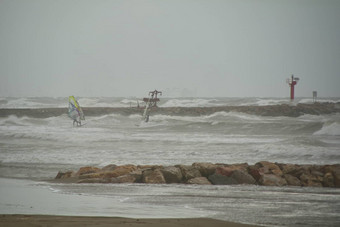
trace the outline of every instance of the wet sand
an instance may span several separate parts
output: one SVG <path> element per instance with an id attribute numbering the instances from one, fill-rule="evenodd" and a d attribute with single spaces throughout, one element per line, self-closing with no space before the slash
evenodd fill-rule
<path id="1" fill-rule="evenodd" d="M 172 219 L 137 219 L 114 217 L 108 217 L 64 216 L 38 215 L 0 215 L 0 226 L 16 227 L 27 226 L 56 226 L 60 227 L 83 226 L 91 226 L 102 227 L 106 226 L 127 227 L 127 226 L 132 227 L 177 227 L 181 226 L 192 227 L 207 227 L 205 226 L 214 227 L 250 227 L 256 225 L 249 225 L 229 222 L 205 218 Z"/>
<path id="2" fill-rule="evenodd" d="M 237 227 L 256 226 L 228 222 L 204 217 L 202 212 L 201 214 L 186 208 L 184 209 L 172 210 L 177 208 L 172 207 L 171 210 L 160 210 L 156 207 L 143 207 L 133 204 L 117 203 L 117 200 L 112 198 L 93 195 L 94 196 L 87 196 L 75 194 L 59 193 L 55 193 L 48 188 L 28 180 L 24 180 L 0 178 L 0 226 L 11 226 L 15 227 L 28 226 L 56 226 L 60 227 L 73 226 L 93 226 L 100 227 L 104 226 L 131 227 L 157 226 L 166 227 L 184 226 L 193 227 L 207 226 L 214 227 L 224 226 Z"/>

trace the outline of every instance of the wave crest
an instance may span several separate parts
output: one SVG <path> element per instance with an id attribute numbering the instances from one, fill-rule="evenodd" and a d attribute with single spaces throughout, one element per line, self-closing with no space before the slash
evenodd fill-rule
<path id="1" fill-rule="evenodd" d="M 327 135 L 336 136 L 340 136 L 340 124 L 336 122 L 334 122 L 330 124 L 329 123 L 325 123 L 322 128 L 318 131 L 313 134 L 315 135 Z"/>

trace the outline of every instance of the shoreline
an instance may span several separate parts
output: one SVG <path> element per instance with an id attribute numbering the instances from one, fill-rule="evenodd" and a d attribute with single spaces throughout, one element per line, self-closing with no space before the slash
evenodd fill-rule
<path id="1" fill-rule="evenodd" d="M 17 227 L 26 226 L 34 226 L 38 225 L 51 226 L 65 227 L 70 226 L 95 226 L 100 227 L 109 226 L 126 227 L 124 226 L 135 227 L 144 227 L 142 226 L 155 227 L 161 226 L 164 227 L 177 227 L 181 226 L 194 227 L 203 227 L 207 226 L 216 227 L 254 227 L 258 225 L 252 225 L 236 223 L 213 219 L 207 218 L 157 218 L 137 219 L 133 218 L 111 217 L 100 217 L 78 216 L 71 216 L 37 215 L 24 215 L 12 214 L 7 215 L 0 214 L 0 226 L 13 226 Z"/>
<path id="2" fill-rule="evenodd" d="M 139 205 L 132 203 L 125 203 L 114 197 L 105 197 L 98 195 L 88 195 L 73 193 L 58 193 L 43 184 L 38 184 L 29 180 L 24 180 L 0 178 L 0 189 L 1 193 L 0 202 L 0 226 L 13 226 L 17 227 L 26 226 L 56 226 L 60 227 L 73 226 L 96 226 L 98 227 L 111 226 L 123 227 L 128 226 L 132 227 L 155 226 L 173 227 L 180 226 L 196 227 L 205 226 L 220 227 L 224 226 L 235 227 L 244 227 L 259 226 L 256 224 L 244 224 L 211 218 L 203 211 L 196 209 L 191 209 L 186 207 L 170 206 L 149 206 Z"/>
<path id="3" fill-rule="evenodd" d="M 315 103 L 311 104 L 304 104 L 290 105 L 286 104 L 261 106 L 227 106 L 205 107 L 155 107 L 151 109 L 151 115 L 157 114 L 193 116 L 209 115 L 218 112 L 239 112 L 249 114 L 264 116 L 277 116 L 298 117 L 305 114 L 317 115 L 324 114 L 340 113 L 340 103 Z M 22 116 L 41 118 L 60 116 L 67 113 L 67 108 L 11 108 L 0 109 L 0 117 L 7 117 L 11 115 L 15 115 L 18 117 L 24 117 Z M 139 108 L 135 107 L 82 107 L 83 110 L 86 116 L 98 116 L 115 113 L 125 115 L 142 114 L 144 110 L 143 106 Z"/>

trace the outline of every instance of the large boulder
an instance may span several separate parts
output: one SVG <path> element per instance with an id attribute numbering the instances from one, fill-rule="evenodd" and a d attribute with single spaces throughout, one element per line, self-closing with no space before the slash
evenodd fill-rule
<path id="1" fill-rule="evenodd" d="M 77 171 L 76 176 L 80 176 L 86 174 L 96 173 L 101 171 L 101 169 L 96 167 L 88 166 L 84 167 L 82 167 Z"/>
<path id="2" fill-rule="evenodd" d="M 236 171 L 235 169 L 231 175 L 231 179 L 232 178 L 239 184 L 255 184 L 256 182 L 256 181 L 251 175 L 246 172 L 245 171 L 236 169 Z"/>
<path id="3" fill-rule="evenodd" d="M 340 170 L 340 164 L 335 164 L 333 165 L 325 165 L 322 167 L 321 168 L 324 173 L 330 172 L 332 173 L 338 171 L 336 170 Z"/>
<path id="4" fill-rule="evenodd" d="M 262 161 L 255 164 L 255 165 L 259 167 L 261 172 L 264 174 L 273 174 L 278 176 L 282 176 L 283 174 L 279 166 L 274 163 L 265 161 Z"/>
<path id="5" fill-rule="evenodd" d="M 153 169 L 148 169 L 144 171 L 143 172 L 142 179 L 142 183 L 160 184 L 166 183 L 166 182 L 162 173 L 159 169 L 151 170 Z"/>
<path id="6" fill-rule="evenodd" d="M 263 174 L 260 170 L 258 166 L 254 165 L 250 166 L 249 165 L 248 172 L 257 182 L 258 182 L 262 174 L 263 176 Z"/>
<path id="7" fill-rule="evenodd" d="M 323 171 L 323 167 L 319 165 L 314 165 L 310 167 L 310 174 L 316 178 L 316 181 L 318 185 L 318 187 L 322 187 L 322 186 L 324 179 L 324 175 L 325 175 Z"/>
<path id="8" fill-rule="evenodd" d="M 217 165 L 215 164 L 210 163 L 206 162 L 207 163 L 193 163 L 192 166 L 196 169 L 198 169 L 202 176 L 207 177 L 213 174 L 214 174 L 215 171 L 217 167 Z"/>
<path id="9" fill-rule="evenodd" d="M 247 172 L 248 166 L 249 165 L 239 164 L 241 165 L 235 164 L 237 165 L 233 165 L 217 167 L 215 172 L 214 174 L 209 176 L 208 179 L 214 184 L 220 185 L 237 184 L 254 184 L 257 182 L 256 181 L 253 176 L 252 176 Z"/>
<path id="10" fill-rule="evenodd" d="M 260 185 L 267 186 L 285 186 L 287 185 L 287 181 L 283 178 L 274 174 L 263 174 L 258 181 Z"/>
<path id="11" fill-rule="evenodd" d="M 280 168 L 282 170 L 283 174 L 287 174 L 294 175 L 291 173 L 294 173 L 297 169 L 298 167 L 299 169 L 299 165 L 293 164 L 277 164 Z"/>
<path id="12" fill-rule="evenodd" d="M 108 165 L 102 168 L 102 171 L 107 171 L 105 172 L 112 171 L 115 169 L 116 169 L 117 165 L 113 164 L 109 164 L 111 165 Z"/>
<path id="13" fill-rule="evenodd" d="M 186 182 L 188 183 L 186 184 L 191 184 L 206 185 L 211 185 L 211 182 L 205 177 L 198 177 L 194 178 L 192 178 Z"/>
<path id="14" fill-rule="evenodd" d="M 288 185 L 291 186 L 301 186 L 301 184 L 300 180 L 296 177 L 289 174 L 284 174 L 284 177 L 287 182 Z"/>
<path id="15" fill-rule="evenodd" d="M 290 174 L 298 178 L 300 178 L 303 174 L 308 175 L 312 174 L 311 173 L 310 169 L 311 165 L 296 165 L 296 166 L 295 170 L 293 170 L 288 174 Z"/>
<path id="16" fill-rule="evenodd" d="M 334 186 L 338 188 L 340 188 L 340 164 L 336 164 L 334 165 L 330 165 L 324 166 L 324 172 L 327 173 L 331 173 L 333 175 L 334 181 Z"/>
<path id="17" fill-rule="evenodd" d="M 161 171 L 165 179 L 166 183 L 178 183 L 182 182 L 182 177 L 183 179 L 182 173 L 180 169 L 174 166 L 169 166 L 161 169 Z"/>
<path id="18" fill-rule="evenodd" d="M 211 183 L 215 185 L 227 185 L 238 184 L 238 182 L 233 178 L 232 177 L 219 174 L 215 173 L 215 174 L 209 176 L 208 178 Z"/>
<path id="19" fill-rule="evenodd" d="M 104 178 L 105 174 L 104 172 L 95 172 L 97 173 L 93 173 L 83 174 L 77 177 L 80 179 L 89 179 L 100 178 Z"/>
<path id="20" fill-rule="evenodd" d="M 120 166 L 117 166 L 113 171 L 109 171 L 104 173 L 104 178 L 117 178 L 117 177 L 125 175 L 130 173 L 138 169 L 137 168 L 137 167 L 133 165 L 124 165 Z"/>
<path id="21" fill-rule="evenodd" d="M 223 166 L 221 167 L 217 167 L 215 172 L 216 174 L 225 176 L 230 177 L 232 174 L 234 170 L 234 169 L 230 167 Z"/>
<path id="22" fill-rule="evenodd" d="M 59 171 L 56 177 L 54 178 L 57 179 L 61 179 L 70 178 L 75 176 L 75 172 L 73 171 L 67 171 L 65 172 Z"/>
<path id="23" fill-rule="evenodd" d="M 309 174 L 302 174 L 300 177 L 300 181 L 301 179 L 302 186 L 313 187 L 322 187 L 322 183 L 319 179 L 319 178 L 313 175 Z"/>
<path id="24" fill-rule="evenodd" d="M 176 167 L 180 168 L 183 178 L 184 181 L 186 182 L 192 178 L 200 177 L 202 176 L 199 170 L 192 166 L 184 165 L 177 165 Z"/>
<path id="25" fill-rule="evenodd" d="M 333 174 L 330 172 L 329 172 L 325 174 L 323 180 L 323 186 L 326 187 L 335 187 L 334 178 Z"/>
<path id="26" fill-rule="evenodd" d="M 139 169 L 136 170 L 128 174 L 131 175 L 134 177 L 135 177 L 136 180 L 135 183 L 141 183 L 142 181 L 143 170 Z"/>
<path id="27" fill-rule="evenodd" d="M 340 170 L 338 167 L 333 173 L 334 181 L 335 183 L 335 187 L 340 188 Z"/>
<path id="28" fill-rule="evenodd" d="M 124 175 L 121 175 L 115 178 L 110 178 L 113 182 L 111 183 L 141 183 L 142 181 L 142 170 L 138 169 L 136 170 Z"/>
<path id="29" fill-rule="evenodd" d="M 238 164 L 226 165 L 225 166 L 230 168 L 234 170 L 241 170 L 245 172 L 247 172 L 247 171 L 249 167 L 250 166 L 246 163 L 236 163 Z"/>

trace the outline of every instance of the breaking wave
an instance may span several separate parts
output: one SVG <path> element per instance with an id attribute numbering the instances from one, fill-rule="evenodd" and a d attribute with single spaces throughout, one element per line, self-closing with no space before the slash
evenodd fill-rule
<path id="1" fill-rule="evenodd" d="M 277 105 L 290 103 L 286 100 L 288 99 L 275 99 L 261 98 L 257 98 L 241 104 L 239 105 L 242 106 L 249 106 L 247 105 L 254 106 L 260 106 Z"/>
<path id="2" fill-rule="evenodd" d="M 132 106 L 130 105 L 136 106 L 137 101 L 135 100 L 131 100 L 125 99 L 121 100 L 119 99 L 101 98 L 80 98 L 78 101 L 82 107 L 127 107 Z"/>
<path id="3" fill-rule="evenodd" d="M 334 122 L 330 124 L 329 123 L 325 123 L 322 128 L 318 131 L 313 134 L 315 135 L 325 135 L 336 136 L 340 136 L 340 124 L 338 122 Z"/>
<path id="4" fill-rule="evenodd" d="M 324 103 L 336 103 L 340 102 L 340 99 L 330 99 L 324 98 L 326 99 L 317 99 L 317 102 Z M 302 99 L 297 103 L 305 104 L 309 104 L 314 103 L 313 99 Z"/>
<path id="5" fill-rule="evenodd" d="M 172 99 L 165 102 L 165 103 L 160 106 L 163 107 L 205 107 L 218 106 L 222 105 L 220 102 L 219 104 L 217 99 Z"/>

